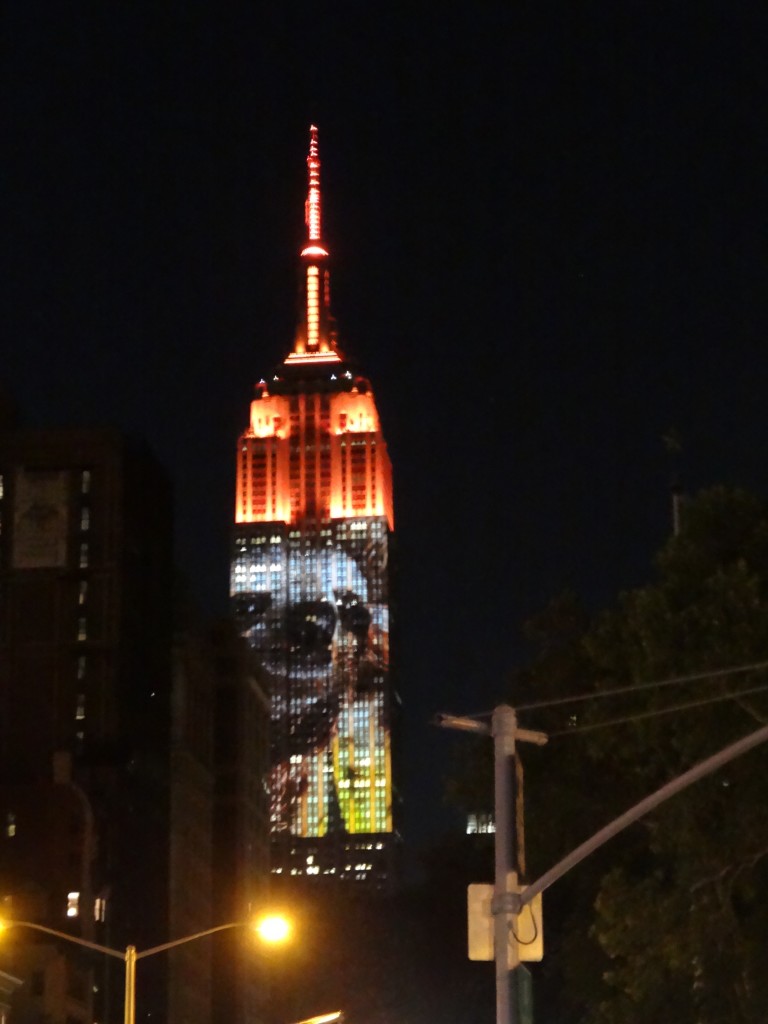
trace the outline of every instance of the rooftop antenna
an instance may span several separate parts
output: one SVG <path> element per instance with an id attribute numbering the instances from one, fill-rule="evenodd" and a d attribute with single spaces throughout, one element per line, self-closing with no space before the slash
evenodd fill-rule
<path id="1" fill-rule="evenodd" d="M 681 529 L 681 517 L 684 498 L 680 481 L 680 475 L 679 464 L 682 451 L 682 442 L 676 429 L 670 428 L 662 438 L 668 457 L 670 473 L 670 488 L 673 536 L 679 536 Z"/>
<path id="2" fill-rule="evenodd" d="M 319 242 L 321 238 L 321 204 L 320 181 L 320 166 L 318 138 L 318 128 L 314 125 L 310 125 L 310 146 L 307 161 L 309 176 L 308 194 L 305 206 L 305 221 L 308 231 L 308 242 Z"/>

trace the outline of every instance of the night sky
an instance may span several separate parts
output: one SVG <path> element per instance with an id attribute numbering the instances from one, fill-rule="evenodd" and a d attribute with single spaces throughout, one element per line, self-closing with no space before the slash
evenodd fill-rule
<path id="1" fill-rule="evenodd" d="M 523 657 L 521 622 L 566 587 L 595 609 L 649 577 L 651 556 L 670 531 L 670 462 L 661 438 L 673 427 L 681 437 L 680 477 L 688 490 L 724 481 L 766 493 L 768 290 L 766 284 L 768 9 L 761 3 L 407 4 L 405 13 L 369 4 L 45 3 L 7 0 L 1 13 L 0 154 L 2 382 L 29 424 L 113 424 L 147 439 L 172 476 L 177 501 L 178 559 L 208 614 L 226 612 L 236 437 L 246 425 L 253 384 L 287 354 L 294 334 L 309 122 L 319 124 L 326 239 L 333 255 L 332 298 L 343 348 L 372 380 L 395 470 L 398 580 L 399 686 L 405 704 L 406 834 L 430 839 L 445 822 L 440 779 L 453 738 L 427 725 L 433 712 L 489 710 L 503 693 L 505 676 Z"/>

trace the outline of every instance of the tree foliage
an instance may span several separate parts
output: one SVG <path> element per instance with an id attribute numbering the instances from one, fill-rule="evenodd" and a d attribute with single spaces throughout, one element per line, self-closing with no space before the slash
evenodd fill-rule
<path id="1" fill-rule="evenodd" d="M 768 861 L 767 749 L 759 748 L 674 799 L 642 823 L 642 856 L 623 860 L 601 880 L 591 932 L 612 962 L 605 978 L 607 993 L 593 1019 L 602 1022 L 641 1022 L 659 1015 L 698 1024 L 765 1021 L 768 1011 L 764 964 L 768 917 L 763 908 Z M 700 703 L 696 708 L 646 718 L 591 734 L 586 753 L 607 774 L 639 783 L 646 793 L 768 720 L 768 700 L 764 693 L 744 694 L 768 683 L 766 669 L 745 667 L 768 661 L 768 506 L 750 494 L 719 488 L 701 494 L 687 506 L 680 535 L 671 538 L 658 556 L 656 582 L 622 596 L 616 609 L 604 614 L 585 640 L 599 688 L 711 672 L 712 676 L 685 684 L 639 691 L 632 696 L 632 713 L 660 712 L 672 705 Z M 590 717 L 605 713 L 594 706 Z"/>
<path id="2" fill-rule="evenodd" d="M 549 731 L 553 738 L 544 750 L 524 749 L 530 877 L 535 877 L 622 811 L 702 759 L 768 721 L 768 671 L 761 664 L 768 661 L 768 505 L 746 492 L 717 488 L 698 495 L 685 506 L 681 529 L 658 553 L 653 583 L 620 595 L 614 607 L 590 620 L 571 597 L 558 599 L 528 627 L 535 653 L 528 668 L 515 674 L 508 699 L 519 709 L 522 725 Z M 768 934 L 768 799 L 768 748 L 760 747 L 674 798 L 575 869 L 545 895 L 547 949 L 537 988 L 565 1020 L 602 1024 L 639 1024 L 658 1019 L 684 1024 L 754 1024 L 768 1020 L 768 971 L 764 970 Z M 579 693 L 590 695 L 583 703 L 525 707 Z M 647 688 L 642 684 L 695 675 L 703 678 Z M 607 692 L 635 685 L 634 691 L 611 697 Z"/>

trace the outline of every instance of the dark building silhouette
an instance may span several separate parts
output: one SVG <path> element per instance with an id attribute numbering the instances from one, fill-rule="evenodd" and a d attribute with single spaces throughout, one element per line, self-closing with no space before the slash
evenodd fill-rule
<path id="1" fill-rule="evenodd" d="M 93 876 L 96 853 L 96 838 L 91 805 L 80 788 L 72 782 L 65 754 L 56 759 L 50 782 L 7 784 L 0 785 L 0 800 L 4 812 L 0 882 L 3 916 L 46 923 L 93 941 L 96 924 L 92 916 L 80 919 L 81 908 L 94 905 Z M 2 934 L 2 964 L 19 978 L 11 1019 L 13 1023 L 46 1020 L 88 1024 L 94 1019 L 97 1002 L 94 990 L 100 980 L 96 964 L 73 945 L 65 948 L 48 937 L 12 927 Z"/>
<path id="2" fill-rule="evenodd" d="M 218 917 L 212 896 L 214 754 L 211 722 L 214 708 L 215 682 L 201 629 L 183 626 L 177 621 L 174 638 L 170 759 L 170 878 L 168 939 L 192 934 L 211 926 Z M 209 1020 L 212 994 L 212 969 L 210 940 L 187 943 L 167 952 L 169 1021 L 205 1021 Z"/>
<path id="3" fill-rule="evenodd" d="M 267 792 L 268 764 L 269 699 L 257 661 L 231 622 L 217 623 L 207 631 L 208 656 L 216 683 L 214 725 L 215 792 L 213 826 L 216 839 L 213 855 L 213 899 L 219 921 L 248 920 L 266 908 L 269 898 L 269 809 Z M 268 992 L 264 960 L 254 937 L 238 929 L 215 936 L 213 947 L 214 963 L 213 1020 L 222 1023 L 256 1024 L 263 1019 Z"/>
<path id="4" fill-rule="evenodd" d="M 0 876 L 5 912 L 119 949 L 130 943 L 141 949 L 166 941 L 172 928 L 206 927 L 210 919 L 210 887 L 189 888 L 194 858 L 181 837 L 196 828 L 194 856 L 205 861 L 211 792 L 209 752 L 187 716 L 172 735 L 172 621 L 171 492 L 166 476 L 147 450 L 110 430 L 80 429 L 32 430 L 7 426 L 0 430 Z M 80 956 L 76 948 L 63 943 L 45 968 L 50 941 L 20 927 L 4 952 L 16 950 L 15 961 L 35 976 L 23 986 L 26 1019 L 111 1020 L 122 1015 L 122 964 L 103 956 Z M 139 966 L 137 1020 L 167 1019 L 169 1007 L 208 1006 L 211 972 L 187 970 L 184 985 L 167 984 L 168 966 L 155 956 Z M 57 973 L 70 971 L 65 987 L 85 993 L 79 1010 L 48 1005 Z M 185 1010 L 177 1020 L 207 1020 Z M 76 980 L 83 969 L 92 972 L 93 982 Z"/>
<path id="5" fill-rule="evenodd" d="M 202 624 L 193 617 L 177 626 L 174 659 L 171 760 L 171 862 L 170 937 L 183 936 L 221 923 L 250 921 L 267 903 L 269 838 L 267 793 L 269 704 L 254 657 L 230 621 Z M 172 1021 L 206 1020 L 230 1024 L 257 1024 L 263 1019 L 267 985 L 254 937 L 239 927 L 169 951 L 169 1014 Z"/>

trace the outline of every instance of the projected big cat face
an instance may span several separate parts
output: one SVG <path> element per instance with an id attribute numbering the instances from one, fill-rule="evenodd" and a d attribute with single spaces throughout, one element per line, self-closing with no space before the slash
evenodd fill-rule
<path id="1" fill-rule="evenodd" d="M 386 539 L 357 535 L 345 540 L 294 535 L 286 546 L 273 544 L 269 554 L 258 548 L 235 567 L 236 579 L 253 581 L 253 588 L 241 589 L 236 602 L 246 638 L 266 673 L 272 709 L 270 791 L 272 831 L 319 835 L 349 812 L 338 795 L 349 783 L 347 760 L 358 748 L 351 737 L 357 704 L 365 705 L 365 720 L 373 722 L 371 708 L 384 706 L 368 699 L 385 685 L 388 657 L 388 623 L 383 575 L 386 571 Z"/>
<path id="2" fill-rule="evenodd" d="M 288 557 L 288 589 L 298 593 L 298 600 L 287 600 L 279 592 L 255 594 L 247 637 L 268 672 L 272 696 L 272 763 L 278 763 L 294 756 L 312 753 L 328 744 L 344 696 L 350 700 L 369 674 L 370 662 L 376 660 L 372 647 L 372 614 L 367 606 L 368 584 L 356 561 L 339 548 L 320 548 L 309 551 L 291 552 Z"/>

